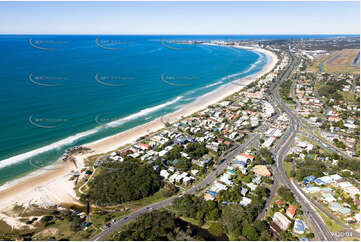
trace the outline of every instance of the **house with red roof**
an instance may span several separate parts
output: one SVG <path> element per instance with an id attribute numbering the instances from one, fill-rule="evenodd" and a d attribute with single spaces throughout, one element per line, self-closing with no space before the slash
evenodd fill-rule
<path id="1" fill-rule="evenodd" d="M 292 204 L 290 205 L 289 206 L 286 211 L 286 215 L 291 218 L 293 218 L 295 214 L 297 208 L 293 205 Z"/>
<path id="2" fill-rule="evenodd" d="M 150 147 L 150 145 L 142 143 L 138 145 L 140 146 L 140 148 L 144 150 L 147 149 L 151 148 Z"/>

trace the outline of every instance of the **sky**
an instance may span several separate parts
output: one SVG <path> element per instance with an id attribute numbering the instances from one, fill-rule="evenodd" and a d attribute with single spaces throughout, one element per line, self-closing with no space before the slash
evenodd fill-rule
<path id="1" fill-rule="evenodd" d="M 0 2 L 0 34 L 251 34 L 360 34 L 360 2 L 356 2 Z"/>

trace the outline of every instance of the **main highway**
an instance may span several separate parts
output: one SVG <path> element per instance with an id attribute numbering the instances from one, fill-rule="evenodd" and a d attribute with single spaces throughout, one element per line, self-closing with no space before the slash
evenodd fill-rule
<path id="1" fill-rule="evenodd" d="M 292 146 L 297 133 L 302 124 L 298 118 L 281 99 L 278 92 L 282 82 L 291 76 L 292 72 L 298 67 L 298 59 L 291 53 L 289 53 L 290 58 L 289 63 L 285 70 L 271 87 L 270 92 L 272 98 L 274 102 L 281 110 L 285 112 L 289 119 L 290 125 L 288 130 L 277 145 L 274 151 L 277 171 L 278 177 L 281 183 L 290 189 L 298 203 L 299 203 L 307 221 L 312 228 L 315 235 L 318 240 L 334 240 L 334 239 L 324 222 L 316 210 L 312 206 L 309 200 L 296 185 L 292 179 L 291 181 L 286 174 L 283 165 L 283 160 Z"/>
<path id="2" fill-rule="evenodd" d="M 305 195 L 297 184 L 286 175 L 283 165 L 283 160 L 293 145 L 297 133 L 301 127 L 306 128 L 305 126 L 295 113 L 282 101 L 278 93 L 281 83 L 288 78 L 289 78 L 298 66 L 298 59 L 294 54 L 289 53 L 290 60 L 288 65 L 271 86 L 266 93 L 266 97 L 270 103 L 274 106 L 278 116 L 280 112 L 285 112 L 290 122 L 289 128 L 285 134 L 280 140 L 273 151 L 275 155 L 274 177 L 277 183 L 281 183 L 290 189 L 298 203 L 299 203 L 307 221 L 311 227 L 317 239 L 330 241 L 335 240 L 317 211 L 312 205 L 312 201 Z M 230 151 L 225 152 L 220 158 L 220 162 L 209 173 L 206 177 L 181 194 L 166 199 L 139 209 L 120 219 L 114 223 L 109 227 L 90 239 L 98 241 L 107 239 L 112 234 L 119 230 L 120 227 L 141 215 L 156 209 L 164 208 L 170 205 L 176 198 L 186 194 L 193 194 L 203 189 L 212 183 L 225 169 L 235 155 L 244 150 L 251 144 L 260 138 L 260 134 L 255 132 L 249 135 L 242 144 L 238 144 Z M 266 131 L 265 123 L 255 131 Z M 307 132 L 309 136 L 319 140 L 319 138 L 310 132 Z"/>

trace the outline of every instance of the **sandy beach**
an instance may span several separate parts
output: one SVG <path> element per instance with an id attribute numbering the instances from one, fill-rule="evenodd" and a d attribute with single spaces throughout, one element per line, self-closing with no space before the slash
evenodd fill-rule
<path id="1" fill-rule="evenodd" d="M 56 169 L 47 171 L 40 174 L 33 173 L 26 176 L 26 178 L 0 191 L 0 211 L 4 211 L 17 204 L 21 204 L 24 206 L 31 204 L 38 204 L 42 207 L 51 204 L 72 203 L 77 202 L 73 188 L 75 181 L 68 181 L 73 172 L 84 167 L 83 161 L 87 155 L 77 155 L 75 158 L 79 167 L 77 168 L 70 162 L 61 165 Z M 164 127 L 164 122 L 173 122 L 205 108 L 210 105 L 215 103 L 236 92 L 240 91 L 242 88 L 273 69 L 278 61 L 277 56 L 273 53 L 264 49 L 247 47 L 236 47 L 243 48 L 263 53 L 267 56 L 267 63 L 261 72 L 236 81 L 237 84 L 231 83 L 224 85 L 209 93 L 200 97 L 194 102 L 186 105 L 178 111 L 171 113 L 147 123 L 133 128 L 115 135 L 84 145 L 94 150 L 90 155 L 105 153 L 136 141 L 136 139 L 149 133 L 154 132 Z M 6 221 L 11 222 L 10 217 L 8 221 L 5 217 L 0 217 Z"/>

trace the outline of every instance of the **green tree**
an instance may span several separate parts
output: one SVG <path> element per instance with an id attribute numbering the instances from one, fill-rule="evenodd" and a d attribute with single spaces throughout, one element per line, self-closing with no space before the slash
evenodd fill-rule
<path id="1" fill-rule="evenodd" d="M 251 225 L 247 225 L 243 227 L 242 231 L 242 235 L 248 239 L 249 240 L 253 240 L 251 241 L 257 240 L 259 235 L 258 234 L 258 233 L 255 228 Z"/>

